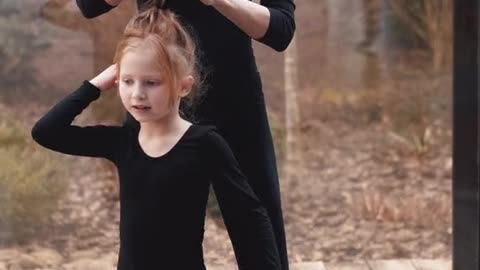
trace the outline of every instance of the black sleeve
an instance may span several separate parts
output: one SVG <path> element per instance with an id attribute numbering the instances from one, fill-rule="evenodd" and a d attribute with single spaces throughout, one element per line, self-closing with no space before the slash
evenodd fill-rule
<path id="1" fill-rule="evenodd" d="M 103 0 L 76 0 L 77 5 L 85 18 L 93 18 L 103 14 L 109 11 L 115 7 L 117 7 L 109 4 Z"/>
<path id="2" fill-rule="evenodd" d="M 272 226 L 266 209 L 263 204 L 256 195 L 248 183 L 246 178 L 239 168 L 239 165 L 225 140 L 216 132 L 212 130 L 207 134 L 208 140 L 206 151 L 209 163 L 208 167 L 212 169 L 214 176 L 212 180 L 212 185 L 230 238 L 238 264 L 240 270 L 275 270 L 280 269 L 280 261 Z"/>
<path id="3" fill-rule="evenodd" d="M 89 104 L 100 96 L 100 90 L 96 87 L 87 81 L 84 81 L 81 87 L 69 95 L 65 97 L 55 105 L 42 117 L 35 123 L 31 131 L 32 138 L 39 144 L 46 148 L 59 152 L 72 155 L 95 157 L 102 157 L 114 161 L 116 154 L 119 150 L 120 145 L 118 141 L 123 136 L 124 132 L 122 127 L 101 125 L 81 127 L 77 126 L 71 124 L 76 116 L 80 114 Z"/>
<path id="4" fill-rule="evenodd" d="M 294 12 L 295 10 L 295 5 L 294 0 L 261 0 L 260 4 L 268 8 L 270 12 L 270 20 L 268 28 L 266 34 L 261 38 L 256 40 L 262 43 L 271 47 L 277 51 L 281 51 L 285 50 L 288 46 L 293 37 L 296 28 Z"/>

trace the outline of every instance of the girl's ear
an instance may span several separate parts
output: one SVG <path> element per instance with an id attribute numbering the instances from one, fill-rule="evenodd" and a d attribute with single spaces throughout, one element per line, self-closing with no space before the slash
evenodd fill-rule
<path id="1" fill-rule="evenodd" d="M 187 96 L 190 92 L 192 88 L 194 81 L 194 80 L 193 76 L 189 75 L 187 76 L 186 76 L 181 80 L 180 87 L 180 94 L 179 92 L 180 97 L 183 97 Z"/>

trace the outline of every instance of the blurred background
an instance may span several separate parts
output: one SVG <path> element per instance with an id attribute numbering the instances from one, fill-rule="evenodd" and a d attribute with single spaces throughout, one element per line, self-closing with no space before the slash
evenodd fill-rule
<path id="1" fill-rule="evenodd" d="M 451 205 L 452 73 L 452 0 L 296 0 L 297 33 L 287 51 L 279 53 L 259 43 L 253 43 L 258 65 L 261 72 L 281 177 L 281 188 L 290 263 L 313 261 L 335 262 L 374 259 L 420 258 L 429 259 L 451 259 L 452 237 Z M 89 20 L 83 17 L 73 0 L 0 0 L 0 79 L 2 83 L 0 94 L 0 269 L 113 269 L 117 258 L 119 213 L 117 175 L 111 163 L 98 159 L 66 156 L 45 149 L 35 144 L 30 137 L 31 126 L 57 101 L 105 68 L 111 63 L 116 43 L 128 19 L 137 10 L 134 1 L 127 1 L 105 15 Z M 210 197 L 205 228 L 204 252 L 207 265 L 233 265 L 235 261 L 230 242 L 214 197 Z M 124 116 L 119 99 L 112 91 L 105 93 L 74 121 L 78 124 L 120 124 Z"/>

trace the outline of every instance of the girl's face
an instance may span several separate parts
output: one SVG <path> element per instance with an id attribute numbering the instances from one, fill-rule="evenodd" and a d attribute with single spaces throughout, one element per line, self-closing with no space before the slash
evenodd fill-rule
<path id="1" fill-rule="evenodd" d="M 175 102 L 172 107 L 168 105 L 170 94 L 177 95 L 176 91 L 170 91 L 163 74 L 155 64 L 153 53 L 149 50 L 142 50 L 137 49 L 127 51 L 123 56 L 120 65 L 120 71 L 118 81 L 118 87 L 120 96 L 123 104 L 127 111 L 139 122 L 150 122 L 160 120 L 173 113 L 178 113 L 179 98 L 175 96 Z"/>

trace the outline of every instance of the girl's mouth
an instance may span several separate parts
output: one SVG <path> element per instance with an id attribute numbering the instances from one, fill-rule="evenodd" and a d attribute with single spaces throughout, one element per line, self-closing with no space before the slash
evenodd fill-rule
<path id="1" fill-rule="evenodd" d="M 152 107 L 140 105 L 134 105 L 132 106 L 135 110 L 142 111 L 147 111 Z"/>

